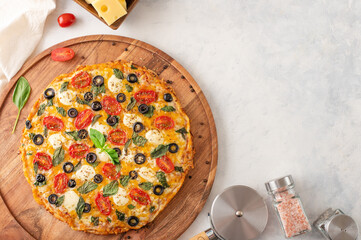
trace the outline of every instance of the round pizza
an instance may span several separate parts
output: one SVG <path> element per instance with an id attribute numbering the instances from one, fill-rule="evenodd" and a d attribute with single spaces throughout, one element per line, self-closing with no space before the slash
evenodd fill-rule
<path id="1" fill-rule="evenodd" d="M 20 146 L 25 177 L 32 187 L 34 198 L 58 219 L 67 223 L 74 229 L 100 234 L 112 234 L 140 228 L 152 221 L 165 207 L 176 194 L 182 185 L 187 173 L 193 166 L 193 146 L 189 119 L 182 109 L 174 91 L 151 70 L 122 61 L 79 67 L 71 73 L 58 76 L 48 86 L 33 107 L 26 121 Z"/>

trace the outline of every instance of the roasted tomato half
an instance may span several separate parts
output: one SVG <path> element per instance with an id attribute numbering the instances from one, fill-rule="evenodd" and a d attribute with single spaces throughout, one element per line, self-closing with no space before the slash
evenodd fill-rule
<path id="1" fill-rule="evenodd" d="M 73 87 L 78 89 L 80 88 L 84 88 L 90 85 L 91 83 L 91 77 L 88 72 L 82 71 L 78 73 L 71 79 L 71 83 Z"/>
<path id="2" fill-rule="evenodd" d="M 73 50 L 69 48 L 59 48 L 52 50 L 51 55 L 52 60 L 57 61 L 63 62 L 66 61 L 71 60 L 74 56 L 75 54 Z"/>
<path id="3" fill-rule="evenodd" d="M 109 96 L 107 96 L 103 98 L 102 103 L 103 108 L 106 113 L 110 115 L 118 115 L 122 110 L 122 108 L 118 101 L 114 98 Z"/>
<path id="4" fill-rule="evenodd" d="M 162 157 L 156 159 L 156 163 L 159 168 L 166 173 L 172 173 L 170 172 L 174 171 L 174 165 L 170 159 L 166 156 L 162 156 Z"/>
<path id="5" fill-rule="evenodd" d="M 52 161 L 51 156 L 48 155 L 48 154 L 41 152 L 37 152 L 35 156 L 33 161 L 34 165 L 36 163 L 38 164 L 38 168 L 44 170 L 49 170 L 53 165 L 52 166 Z"/>
<path id="6" fill-rule="evenodd" d="M 112 180 L 115 180 L 120 178 L 121 174 L 121 171 L 117 172 L 116 167 L 114 164 L 110 163 L 107 163 L 103 166 L 102 170 L 103 174 L 108 178 Z"/>
<path id="7" fill-rule="evenodd" d="M 91 109 L 86 109 L 79 113 L 74 122 L 75 127 L 78 129 L 84 129 L 88 127 L 91 123 L 93 119 L 94 115 L 94 114 Z"/>
<path id="8" fill-rule="evenodd" d="M 159 129 L 164 129 L 166 130 L 174 128 L 174 122 L 172 118 L 167 116 L 158 116 L 154 121 L 154 125 Z"/>
<path id="9" fill-rule="evenodd" d="M 133 188 L 130 192 L 129 194 L 132 199 L 138 203 L 142 205 L 147 205 L 151 202 L 150 197 L 146 192 L 138 188 Z"/>
<path id="10" fill-rule="evenodd" d="M 70 146 L 69 151 L 70 156 L 74 158 L 81 158 L 85 157 L 88 152 L 89 152 L 89 148 L 86 144 L 82 143 L 75 143 Z"/>
<path id="11" fill-rule="evenodd" d="M 63 129 L 64 125 L 63 121 L 59 118 L 52 116 L 46 116 L 48 117 L 44 117 L 43 121 L 43 125 L 45 125 L 49 130 L 56 131 L 61 131 Z"/>
<path id="12" fill-rule="evenodd" d="M 66 174 L 64 173 L 59 173 L 61 174 L 56 175 L 54 179 L 54 184 L 55 192 L 58 193 L 63 193 L 65 190 L 67 186 L 68 180 L 69 180 Z"/>
<path id="13" fill-rule="evenodd" d="M 127 141 L 127 137 L 126 132 L 120 129 L 112 129 L 108 134 L 108 139 L 112 144 L 117 145 L 125 145 L 125 144 Z"/>
<path id="14" fill-rule="evenodd" d="M 139 104 L 147 104 L 147 105 L 155 101 L 157 97 L 157 95 L 155 91 L 151 90 L 138 90 L 134 95 L 134 97 Z"/>
<path id="15" fill-rule="evenodd" d="M 109 199 L 109 197 L 104 197 L 102 193 L 100 192 L 99 192 L 96 197 L 95 200 L 97 206 L 100 212 L 105 215 L 110 215 L 111 211 L 111 203 Z"/>

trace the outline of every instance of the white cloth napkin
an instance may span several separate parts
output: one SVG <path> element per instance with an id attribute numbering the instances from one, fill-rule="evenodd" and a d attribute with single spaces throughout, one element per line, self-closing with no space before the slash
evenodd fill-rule
<path id="1" fill-rule="evenodd" d="M 55 0 L 0 0 L 0 93 L 5 85 L 17 72 L 36 47 L 42 36 L 45 21 L 48 15 L 55 9 L 56 5 Z"/>

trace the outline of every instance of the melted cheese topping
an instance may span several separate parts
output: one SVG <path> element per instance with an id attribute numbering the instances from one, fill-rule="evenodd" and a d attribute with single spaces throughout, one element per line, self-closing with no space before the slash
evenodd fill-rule
<path id="1" fill-rule="evenodd" d="M 108 80 L 108 87 L 111 92 L 115 93 L 119 93 L 121 91 L 122 87 L 123 83 L 122 85 L 122 80 L 118 78 L 114 75 L 112 75 Z"/>
<path id="2" fill-rule="evenodd" d="M 53 147 L 55 149 L 60 147 L 66 140 L 62 135 L 61 133 L 58 133 L 50 135 L 48 139 L 50 143 Z"/>
<path id="3" fill-rule="evenodd" d="M 123 188 L 119 188 L 117 194 L 113 196 L 113 200 L 115 204 L 119 206 L 122 205 L 126 205 L 128 203 L 129 199 L 127 197 L 127 193 Z"/>
<path id="4" fill-rule="evenodd" d="M 145 136 L 149 142 L 157 145 L 164 143 L 164 139 L 162 134 L 158 129 L 154 129 L 149 131 L 145 134 Z"/>
<path id="5" fill-rule="evenodd" d="M 139 176 L 141 176 L 141 177 L 149 182 L 153 182 L 156 181 L 156 177 L 154 173 L 151 169 L 145 167 L 141 167 L 138 171 Z"/>
<path id="6" fill-rule="evenodd" d="M 127 126 L 129 128 L 133 128 L 133 125 L 137 122 L 142 122 L 142 118 L 134 114 L 124 114 L 123 122 L 125 126 Z"/>
<path id="7" fill-rule="evenodd" d="M 76 97 L 76 93 L 74 91 L 68 90 L 66 91 L 65 91 L 61 93 L 59 93 L 58 97 L 61 103 L 65 105 L 73 105 L 71 104 L 75 103 Z"/>
<path id="8" fill-rule="evenodd" d="M 82 166 L 75 174 L 77 178 L 83 181 L 89 181 L 89 180 L 93 179 L 94 175 L 96 174 L 94 168 L 88 165 L 82 165 Z"/>
<path id="9" fill-rule="evenodd" d="M 75 209 L 79 200 L 79 197 L 74 191 L 70 190 L 71 191 L 67 191 L 64 195 L 64 200 L 63 205 L 69 212 Z"/>

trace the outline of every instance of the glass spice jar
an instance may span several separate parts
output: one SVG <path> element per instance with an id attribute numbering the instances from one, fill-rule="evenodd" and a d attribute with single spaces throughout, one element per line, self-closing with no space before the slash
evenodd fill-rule
<path id="1" fill-rule="evenodd" d="M 299 196 L 294 189 L 294 182 L 292 177 L 293 176 L 289 175 L 284 177 L 272 180 L 266 183 L 265 184 L 268 194 L 272 196 L 273 205 L 286 238 L 291 238 L 298 235 L 311 231 L 311 226 L 303 208 L 301 200 Z"/>

